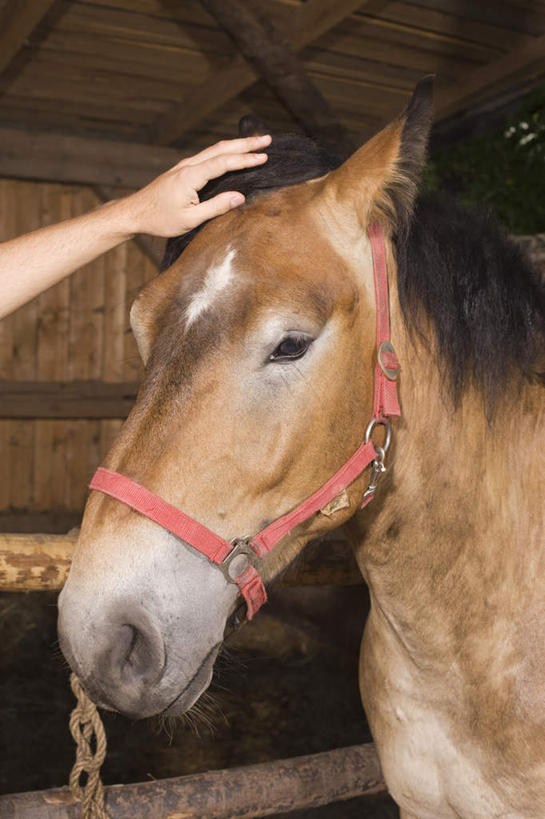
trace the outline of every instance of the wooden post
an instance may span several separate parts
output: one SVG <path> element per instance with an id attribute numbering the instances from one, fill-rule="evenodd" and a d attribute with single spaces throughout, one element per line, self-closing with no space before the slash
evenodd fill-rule
<path id="1" fill-rule="evenodd" d="M 370 743 L 316 754 L 243 767 L 134 784 L 106 787 L 105 807 L 111 819 L 133 819 L 140 816 L 149 819 L 203 819 L 248 819 L 323 805 L 385 790 L 375 747 Z M 0 796 L 0 815 L 20 819 L 78 819 L 79 805 L 67 787 L 44 791 Z"/>

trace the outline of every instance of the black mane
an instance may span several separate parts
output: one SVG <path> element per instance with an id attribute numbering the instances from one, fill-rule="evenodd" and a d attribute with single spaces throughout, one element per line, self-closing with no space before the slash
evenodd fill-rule
<path id="1" fill-rule="evenodd" d="M 458 402 L 465 387 L 471 384 L 481 390 L 488 410 L 492 410 L 496 399 L 516 375 L 532 380 L 545 380 L 545 281 L 518 244 L 512 239 L 488 211 L 465 209 L 454 200 L 441 194 L 427 194 L 418 196 L 408 234 L 395 237 L 398 272 L 398 291 L 406 325 L 420 334 L 422 314 L 430 320 L 435 333 L 439 364 L 449 384 L 454 400 Z"/>
<path id="2" fill-rule="evenodd" d="M 422 334 L 422 316 L 430 321 L 436 335 L 438 363 L 450 387 L 453 400 L 457 402 L 466 386 L 473 385 L 481 390 L 487 407 L 492 408 L 497 397 L 514 376 L 545 381 L 545 282 L 520 248 L 489 213 L 464 209 L 453 200 L 437 194 L 425 194 L 417 198 L 409 229 L 400 228 L 394 239 L 398 266 L 398 291 L 405 322 L 410 331 Z M 238 189 L 247 197 L 321 176 L 339 165 L 343 159 L 307 137 L 290 134 L 275 136 L 268 150 L 269 160 L 265 166 L 231 173 L 209 183 L 200 193 L 201 201 L 224 191 Z M 177 259 L 196 234 L 198 229 L 168 241 L 161 268 L 165 269 Z"/>

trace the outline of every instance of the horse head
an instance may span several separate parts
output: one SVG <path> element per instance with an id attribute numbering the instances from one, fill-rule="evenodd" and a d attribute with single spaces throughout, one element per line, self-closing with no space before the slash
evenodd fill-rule
<path id="1" fill-rule="evenodd" d="M 246 205 L 205 225 L 168 269 L 144 288 L 131 309 L 131 324 L 145 365 L 145 376 L 134 407 L 103 466 L 132 479 L 229 542 L 258 531 L 299 504 L 329 479 L 360 445 L 373 403 L 375 308 L 369 223 L 379 221 L 385 234 L 388 264 L 395 266 L 390 237 L 405 226 L 412 207 L 430 123 L 430 82 L 422 81 L 405 112 L 337 168 L 318 177 L 249 198 Z M 211 561 L 190 545 L 126 505 L 102 493 L 90 493 L 70 574 L 59 601 L 59 632 L 63 652 L 91 695 L 101 704 L 133 717 L 186 712 L 209 684 L 228 620 L 240 601 L 239 590 Z M 347 486 L 343 501 L 332 514 L 314 513 L 259 562 L 262 581 L 271 582 L 296 556 L 307 541 L 343 523 L 357 512 L 370 477 L 363 473 Z M 312 142 L 299 138 L 299 144 L 313 151 Z"/>

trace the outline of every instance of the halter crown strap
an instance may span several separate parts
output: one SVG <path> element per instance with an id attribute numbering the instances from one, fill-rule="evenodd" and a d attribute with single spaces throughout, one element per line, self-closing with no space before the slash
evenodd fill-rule
<path id="1" fill-rule="evenodd" d="M 266 589 L 254 565 L 254 559 L 262 558 L 297 526 L 311 517 L 345 489 L 373 462 L 372 480 L 364 496 L 363 507 L 373 498 L 377 475 L 384 471 L 383 459 L 385 449 L 376 448 L 370 438 L 370 433 L 375 423 L 386 423 L 387 416 L 400 416 L 396 384 L 399 364 L 390 340 L 388 289 L 385 246 L 381 226 L 376 222 L 368 228 L 373 258 L 376 305 L 376 337 L 377 359 L 375 370 L 373 417 L 364 441 L 347 462 L 317 491 L 291 511 L 275 520 L 252 538 L 236 539 L 230 543 L 157 495 L 128 477 L 100 466 L 91 480 L 90 487 L 120 501 L 159 525 L 202 553 L 213 563 L 220 567 L 228 581 L 236 584 L 247 602 L 247 616 L 250 620 L 267 599 Z M 235 578 L 229 572 L 230 563 L 241 554 L 246 557 L 248 566 Z"/>

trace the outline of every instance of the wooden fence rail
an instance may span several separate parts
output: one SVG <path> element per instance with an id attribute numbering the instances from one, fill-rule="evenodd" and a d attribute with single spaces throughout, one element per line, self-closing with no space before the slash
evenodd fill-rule
<path id="1" fill-rule="evenodd" d="M 109 786 L 105 788 L 105 807 L 111 819 L 132 819 L 139 817 L 156 819 L 248 819 L 319 806 L 360 796 L 375 794 L 385 790 L 375 746 L 370 743 L 316 754 L 243 767 L 134 784 Z M 79 819 L 79 804 L 67 787 L 49 790 L 0 796 L 0 815 L 17 819 Z"/>
<path id="2" fill-rule="evenodd" d="M 0 591 L 22 592 L 31 591 L 61 590 L 69 571 L 73 552 L 77 539 L 77 532 L 65 535 L 37 534 L 0 534 Z M 301 555 L 282 576 L 279 582 L 283 585 L 358 585 L 363 581 L 347 541 L 336 532 L 334 537 L 313 541 L 306 546 Z"/>
<path id="3" fill-rule="evenodd" d="M 139 385 L 135 382 L 109 382 L 98 380 L 76 380 L 68 382 L 56 381 L 14 381 L 0 380 L 0 419 L 95 419 L 126 418 L 135 401 Z"/>

